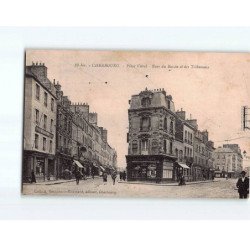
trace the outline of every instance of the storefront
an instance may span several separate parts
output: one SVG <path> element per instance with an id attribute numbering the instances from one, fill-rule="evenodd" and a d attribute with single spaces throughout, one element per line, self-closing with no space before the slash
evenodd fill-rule
<path id="1" fill-rule="evenodd" d="M 179 181 L 181 176 L 184 176 L 185 180 L 186 181 L 190 181 L 192 180 L 192 176 L 190 167 L 189 167 L 184 163 L 179 162 L 175 162 L 174 164 L 176 171 L 176 181 Z"/>
<path id="2" fill-rule="evenodd" d="M 170 182 L 174 181 L 175 174 L 174 173 L 174 165 L 173 165 L 175 158 L 164 156 L 166 155 L 138 155 L 136 156 L 132 155 L 128 155 L 127 157 L 126 155 L 127 161 L 127 180 L 130 181 L 140 181 L 157 182 L 155 183 L 164 182 Z"/>
<path id="3" fill-rule="evenodd" d="M 60 179 L 64 179 L 64 173 L 68 171 L 72 172 L 72 170 L 73 158 L 71 156 L 65 155 L 61 153 L 58 153 L 56 157 L 57 173 L 57 177 Z"/>
<path id="4" fill-rule="evenodd" d="M 53 180 L 57 179 L 57 174 L 55 162 L 55 156 L 53 155 L 48 154 L 34 151 L 24 151 L 23 160 L 23 181 L 26 182 L 30 182 L 31 180 L 31 174 L 33 170 L 35 175 L 37 182 L 41 182 L 49 180 Z"/>

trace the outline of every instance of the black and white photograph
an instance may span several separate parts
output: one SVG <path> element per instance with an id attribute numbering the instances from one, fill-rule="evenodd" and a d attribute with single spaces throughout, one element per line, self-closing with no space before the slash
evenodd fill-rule
<path id="1" fill-rule="evenodd" d="M 24 87 L 22 187 L 23 195 L 52 195 L 102 197 L 203 198 L 248 199 L 249 187 L 250 153 L 250 88 L 249 53 L 237 53 L 138 51 L 53 50 L 27 49 L 25 54 Z"/>

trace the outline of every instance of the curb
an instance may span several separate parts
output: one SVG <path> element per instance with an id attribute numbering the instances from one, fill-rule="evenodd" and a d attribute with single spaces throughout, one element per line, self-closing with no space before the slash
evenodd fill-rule
<path id="1" fill-rule="evenodd" d="M 160 184 L 155 183 L 139 182 L 132 182 L 134 181 L 129 182 L 125 181 L 127 182 L 122 182 L 118 181 L 118 183 L 129 184 L 134 184 L 147 185 L 162 186 L 179 186 L 178 183 L 170 183 L 162 184 L 164 183 Z M 191 185 L 200 184 L 207 183 L 220 182 L 218 181 L 203 181 L 199 182 L 186 182 L 186 185 Z M 183 186 L 185 186 L 184 184 Z"/>

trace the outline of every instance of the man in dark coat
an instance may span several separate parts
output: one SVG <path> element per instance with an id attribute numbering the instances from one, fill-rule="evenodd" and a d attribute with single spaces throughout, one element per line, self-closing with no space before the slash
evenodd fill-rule
<path id="1" fill-rule="evenodd" d="M 126 171 L 124 171 L 123 174 L 123 180 L 126 181 Z"/>
<path id="2" fill-rule="evenodd" d="M 243 171 L 241 173 L 241 178 L 239 178 L 236 184 L 237 189 L 238 187 L 239 197 L 241 199 L 246 199 L 249 193 L 249 178 L 245 176 L 247 172 Z"/>
<path id="3" fill-rule="evenodd" d="M 76 182 L 77 185 L 79 185 L 79 182 L 81 177 L 81 173 L 78 169 L 75 174 Z"/>
<path id="4" fill-rule="evenodd" d="M 34 170 L 32 170 L 31 175 L 31 183 L 36 183 L 36 178 L 34 172 Z"/>

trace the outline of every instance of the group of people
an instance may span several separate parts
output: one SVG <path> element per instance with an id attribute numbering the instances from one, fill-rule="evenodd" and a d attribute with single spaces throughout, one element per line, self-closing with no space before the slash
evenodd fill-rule
<path id="1" fill-rule="evenodd" d="M 126 171 L 122 171 L 124 172 L 120 172 L 120 180 L 121 180 L 125 181 L 127 177 L 126 175 Z"/>

